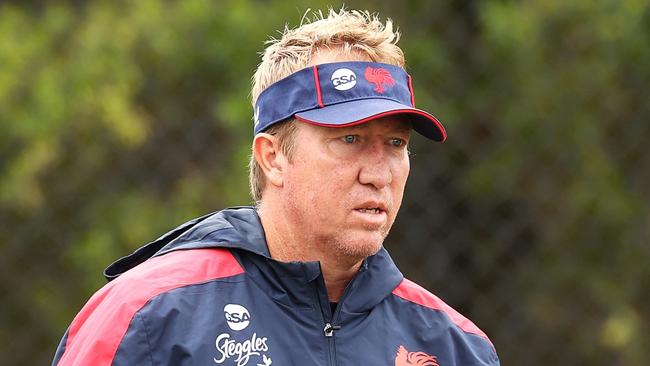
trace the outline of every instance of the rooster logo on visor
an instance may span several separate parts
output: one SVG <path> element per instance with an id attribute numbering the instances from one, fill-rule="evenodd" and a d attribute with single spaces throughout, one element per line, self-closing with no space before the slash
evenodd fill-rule
<path id="1" fill-rule="evenodd" d="M 377 68 L 367 67 L 364 75 L 365 79 L 371 83 L 375 84 L 375 91 L 382 94 L 385 92 L 384 85 L 388 86 L 392 86 L 395 82 L 390 73 L 390 72 L 383 68 Z"/>

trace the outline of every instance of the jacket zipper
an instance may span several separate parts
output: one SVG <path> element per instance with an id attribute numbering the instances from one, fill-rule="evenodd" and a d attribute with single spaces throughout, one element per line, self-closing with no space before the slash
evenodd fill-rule
<path id="1" fill-rule="evenodd" d="M 342 327 L 335 325 L 330 324 L 332 323 L 326 323 L 325 325 L 324 332 L 326 337 L 333 337 L 334 331 L 339 329 Z"/>
<path id="2" fill-rule="evenodd" d="M 323 319 L 325 324 L 323 331 L 328 343 L 330 363 L 331 366 L 336 366 L 336 353 L 334 332 L 342 328 L 341 326 L 336 324 L 339 317 L 340 309 L 342 303 L 348 293 L 351 286 L 358 276 L 358 273 L 346 287 L 337 305 L 333 314 L 331 314 L 331 322 L 327 321 L 326 311 L 323 307 L 323 299 L 320 298 L 319 292 L 317 292 L 318 302 L 320 306 Z M 329 309 L 329 302 L 326 297 L 326 304 Z M 324 280 L 321 285 L 325 288 Z"/>
<path id="3" fill-rule="evenodd" d="M 333 316 L 328 321 L 328 317 L 325 309 L 322 302 L 328 302 L 327 296 L 325 296 L 325 299 L 322 298 L 320 289 L 316 288 L 316 294 L 317 300 L 320 308 L 323 321 L 325 325 L 323 329 L 324 334 L 327 342 L 329 357 L 329 365 L 334 366 L 336 365 L 336 359 L 334 339 L 334 330 L 340 328 L 340 326 L 335 326 L 331 323 Z M 321 278 L 322 288 L 325 289 L 324 283 Z M 326 295 L 326 289 L 325 292 Z"/>

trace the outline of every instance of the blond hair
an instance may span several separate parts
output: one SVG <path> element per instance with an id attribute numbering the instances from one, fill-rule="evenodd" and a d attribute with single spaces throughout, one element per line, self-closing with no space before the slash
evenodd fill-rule
<path id="1" fill-rule="evenodd" d="M 404 67 L 404 54 L 396 44 L 400 35 L 398 31 L 393 29 L 393 23 L 389 18 L 384 25 L 377 15 L 367 11 L 347 10 L 343 8 L 337 12 L 330 8 L 326 17 L 320 12 L 312 12 L 312 20 L 306 13 L 299 27 L 292 29 L 286 26 L 279 39 L 273 38 L 268 41 L 260 63 L 253 77 L 251 94 L 253 107 L 262 91 L 277 81 L 310 65 L 312 57 L 319 49 L 338 49 L 343 53 L 366 55 L 370 60 Z M 296 127 L 292 119 L 270 126 L 265 132 L 276 136 L 281 150 L 290 161 Z M 266 183 L 264 173 L 252 154 L 249 166 L 249 183 L 253 200 L 259 204 Z"/>

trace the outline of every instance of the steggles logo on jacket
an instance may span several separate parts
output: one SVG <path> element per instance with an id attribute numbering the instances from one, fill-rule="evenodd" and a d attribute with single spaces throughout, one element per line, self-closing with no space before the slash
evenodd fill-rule
<path id="1" fill-rule="evenodd" d="M 269 350 L 267 337 L 259 337 L 256 332 L 243 341 L 235 340 L 243 338 L 231 335 L 230 333 L 224 332 L 217 336 L 215 346 L 219 354 L 214 360 L 215 363 L 220 364 L 232 358 L 237 366 L 246 366 L 252 357 L 259 358 L 261 355 L 261 360 L 255 366 L 272 366 L 272 359 L 264 353 Z M 251 322 L 251 317 L 250 313 L 244 306 L 237 304 L 227 304 L 224 308 L 224 316 L 230 329 L 237 332 L 242 331 L 248 327 Z"/>
<path id="2" fill-rule="evenodd" d="M 411 365 L 418 366 L 440 366 L 437 361 L 436 357 L 427 354 L 423 352 L 410 352 L 402 345 L 400 345 L 397 352 L 395 360 L 395 366 L 407 366 Z"/>

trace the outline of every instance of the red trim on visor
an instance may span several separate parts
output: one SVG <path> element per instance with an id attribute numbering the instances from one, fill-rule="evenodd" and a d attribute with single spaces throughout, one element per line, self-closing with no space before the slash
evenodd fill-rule
<path id="1" fill-rule="evenodd" d="M 156 296 L 174 289 L 190 285 L 241 274 L 244 270 L 227 248 L 211 249 L 180 250 L 149 259 L 140 265 L 128 271 L 96 292 L 74 319 L 70 326 L 64 353 L 57 365 L 111 365 L 119 345 L 136 313 L 151 299 Z"/>
<path id="2" fill-rule="evenodd" d="M 446 132 L 442 124 L 430 115 L 424 112 L 418 110 L 408 109 L 399 109 L 380 113 L 375 115 L 370 116 L 363 119 L 358 120 L 343 124 L 331 124 L 314 121 L 306 119 L 297 115 L 298 114 L 294 115 L 295 118 L 303 122 L 309 123 L 313 125 L 338 128 L 352 126 L 364 123 L 374 119 L 376 119 L 397 114 L 415 114 L 420 115 L 425 117 L 434 123 L 438 129 L 442 137 L 440 142 L 444 142 L 446 140 L 447 136 Z"/>
<path id="3" fill-rule="evenodd" d="M 313 68 L 314 78 L 316 89 L 317 95 L 317 99 L 319 107 L 323 108 L 324 106 L 320 84 L 318 70 L 316 65 L 314 65 Z"/>
<path id="4" fill-rule="evenodd" d="M 491 342 L 485 333 L 469 320 L 445 303 L 439 298 L 415 283 L 405 278 L 391 293 L 403 299 L 431 309 L 440 311 L 447 315 L 453 323 L 466 333 L 473 334 L 482 337 L 494 348 Z"/>
<path id="5" fill-rule="evenodd" d="M 410 92 L 411 98 L 411 104 L 415 109 L 415 101 L 413 88 L 412 83 L 412 78 L 409 74 L 408 77 L 408 87 Z"/>

